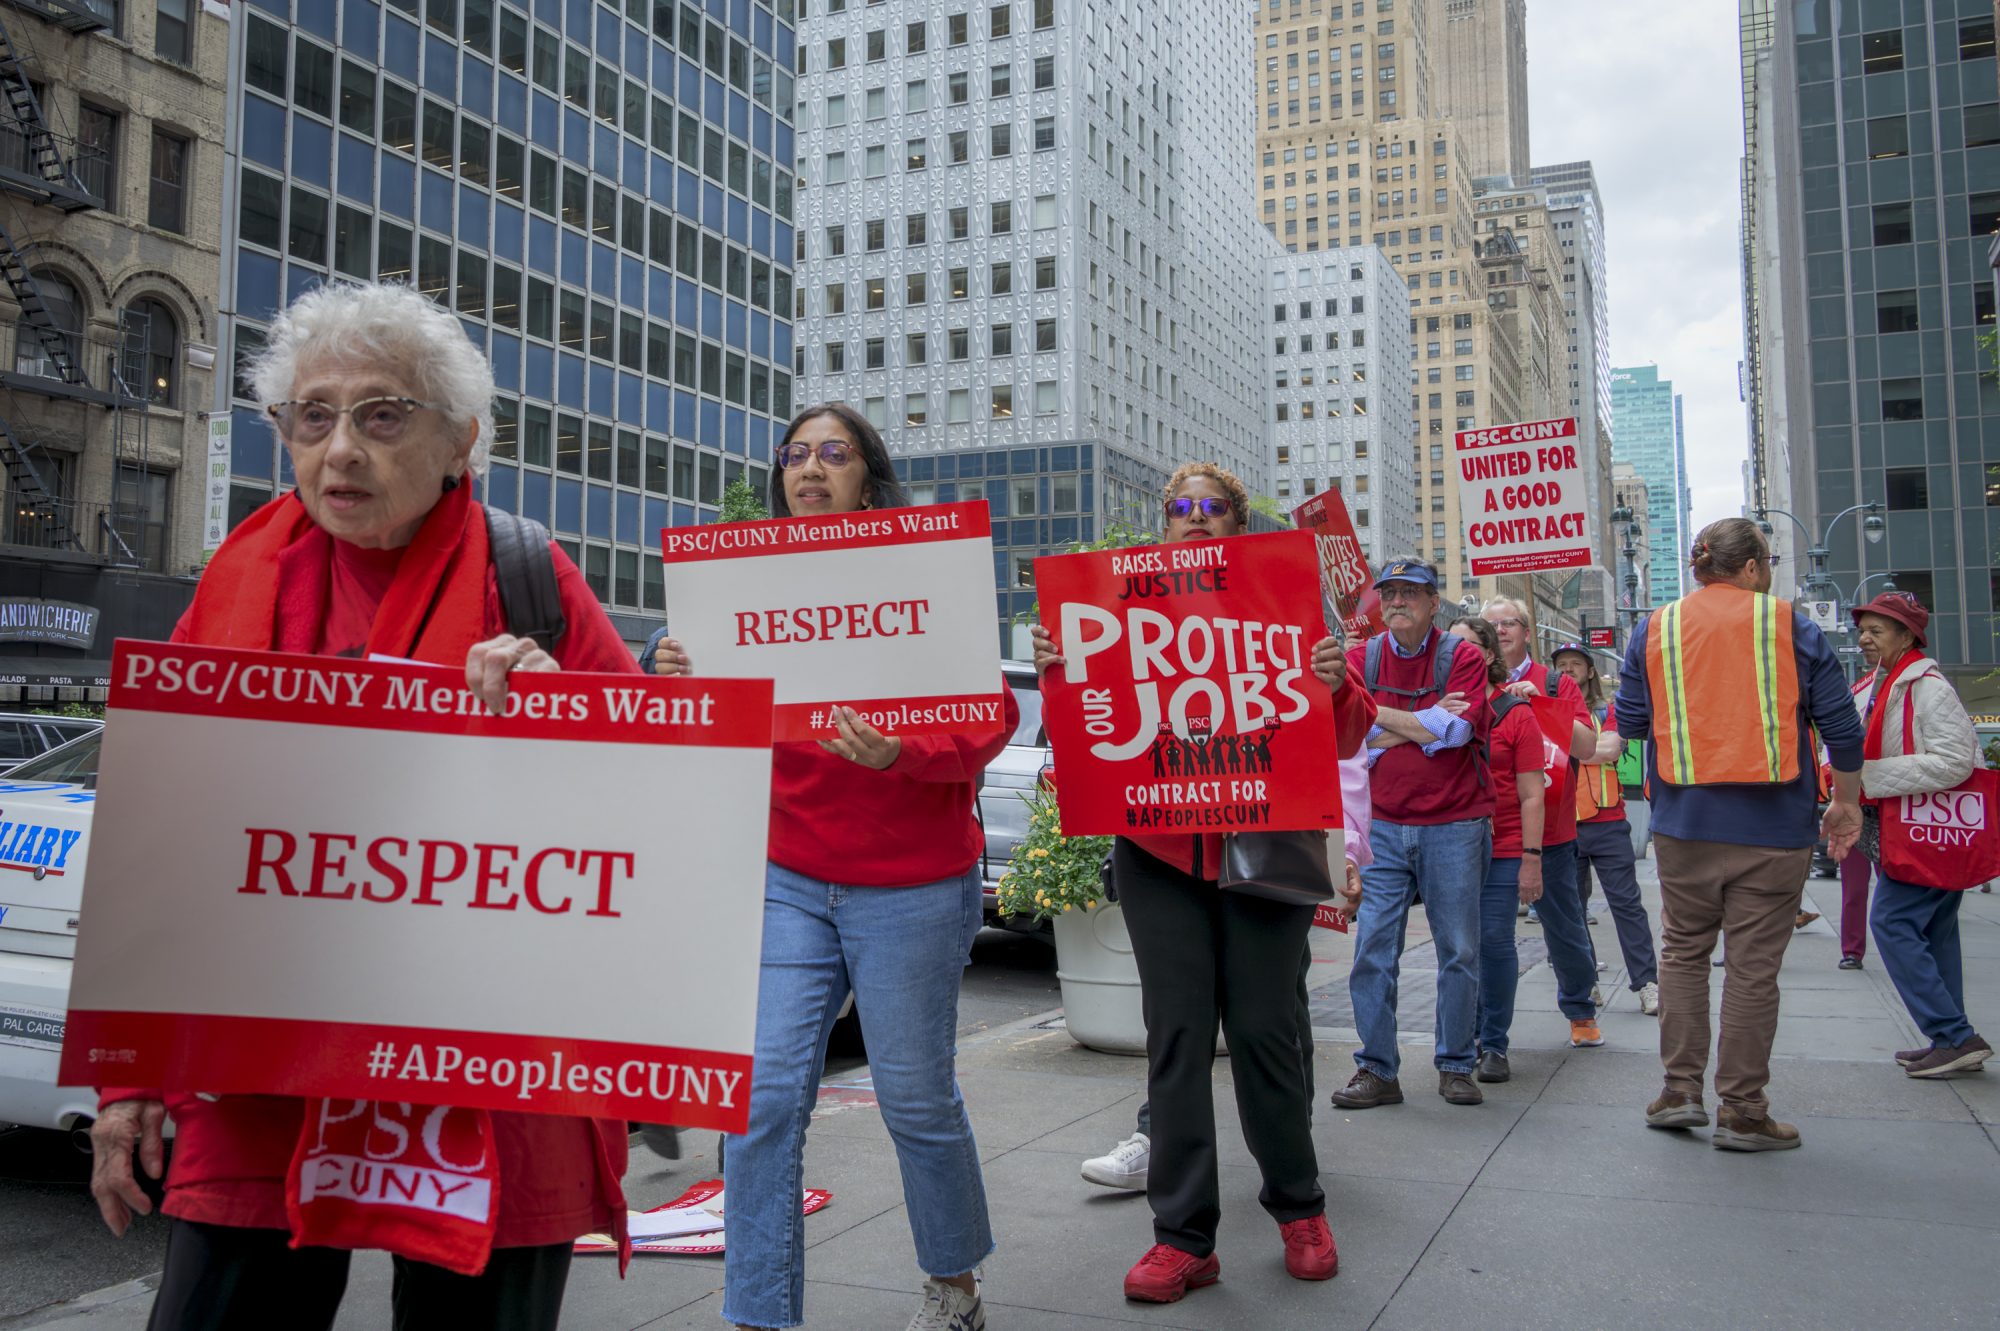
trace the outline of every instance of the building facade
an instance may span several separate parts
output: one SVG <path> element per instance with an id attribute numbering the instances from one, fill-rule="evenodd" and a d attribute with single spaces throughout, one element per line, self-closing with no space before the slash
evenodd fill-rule
<path id="1" fill-rule="evenodd" d="M 493 362 L 499 393 L 486 500 L 549 525 L 629 640 L 640 642 L 665 611 L 657 553 L 660 528 L 712 519 L 731 480 L 763 485 L 773 444 L 793 410 L 793 13 L 791 1 L 614 7 L 577 0 L 520 6 L 487 0 L 253 0 L 237 8 L 221 215 L 223 336 L 240 370 L 276 311 L 307 289 L 344 278 L 407 281 L 453 310 Z M 240 376 L 221 405 L 232 413 L 229 517 L 235 522 L 291 482 L 287 457 L 250 402 Z"/>
<path id="2" fill-rule="evenodd" d="M 1412 417 L 1401 391 L 1412 362 L 1412 338 L 1404 314 L 1406 287 L 1385 254 L 1371 247 L 1358 246 L 1311 255 L 1279 255 L 1269 261 L 1272 334 L 1268 387 L 1274 497 L 1285 511 L 1330 488 L 1340 489 L 1368 557 L 1377 565 L 1431 544 L 1418 513 L 1416 467 L 1401 441 L 1410 437 Z"/>
<path id="3" fill-rule="evenodd" d="M 1646 534 L 1651 554 L 1650 578 L 1644 588 L 1647 608 L 1665 605 L 1683 595 L 1686 553 L 1691 540 L 1691 491 L 1686 473 L 1682 398 L 1673 392 L 1673 381 L 1660 378 L 1657 365 L 1617 369 L 1612 372 L 1613 411 L 1617 426 L 1614 447 L 1615 462 L 1629 465 L 1645 483 L 1648 515 Z"/>
<path id="4" fill-rule="evenodd" d="M 1263 389 L 1266 261 L 1275 248 L 1255 221 L 1251 193 L 1248 15 L 1221 0 L 1171 6 L 1151 0 L 1116 7 L 1073 0 L 1011 0 L 965 9 L 919 0 L 815 7 L 802 22 L 799 95 L 801 200 L 798 372 L 807 400 L 846 399 L 876 422 L 912 477 L 923 466 L 960 477 L 1008 475 L 1010 484 L 979 491 L 995 507 L 996 581 L 1002 628 L 1033 599 L 1023 574 L 1035 555 L 1100 536 L 1107 521 L 1156 526 L 1160 484 L 1181 460 L 1210 458 L 1239 473 L 1255 494 L 1271 492 Z"/>
<path id="5" fill-rule="evenodd" d="M 8 482 L 0 541 L 0 705 L 103 700 L 111 641 L 118 636 L 165 637 L 191 595 L 192 575 L 205 559 L 210 406 L 216 353 L 222 153 L 229 25 L 190 0 L 145 5 L 75 0 L 11 0 L 0 14 L 0 277 L 0 337 L 0 445 Z"/>
<path id="6" fill-rule="evenodd" d="M 1526 0 L 1429 0 L 1429 41 L 1434 114 L 1457 122 L 1472 176 L 1506 178 L 1511 184 L 1527 184 L 1530 170 Z"/>
<path id="7" fill-rule="evenodd" d="M 1771 161 L 1797 160 L 1789 179 L 1770 173 L 1776 204 L 1802 216 L 1798 245 L 1777 245 L 1758 291 L 1760 316 L 1773 337 L 1799 350 L 1784 402 L 1792 512 L 1830 551 L 1828 573 L 1845 601 L 1872 594 L 1884 573 L 1930 608 L 1929 647 L 1977 713 L 1999 711 L 1993 679 L 2000 600 L 2000 394 L 1990 349 L 1980 344 L 1996 325 L 1987 246 L 2000 220 L 2000 77 L 1996 77 L 1996 19 L 1987 0 L 1919 0 L 1892 6 L 1813 1 L 1773 7 L 1766 74 L 1769 101 L 1788 115 L 1760 120 L 1759 133 L 1784 136 Z M 1858 516 L 1833 522 L 1853 504 L 1882 503 L 1886 529 L 1880 545 L 1863 541 Z M 1771 413 L 1772 363 L 1753 385 Z M 1797 284 L 1797 304 L 1772 298 L 1778 283 Z M 1760 252 L 1775 238 L 1765 231 L 1755 238 Z"/>

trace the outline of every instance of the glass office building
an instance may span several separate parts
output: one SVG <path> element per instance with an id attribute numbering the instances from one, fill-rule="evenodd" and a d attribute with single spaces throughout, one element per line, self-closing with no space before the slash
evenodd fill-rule
<path id="1" fill-rule="evenodd" d="M 1661 379 L 1657 366 L 1614 369 L 1611 376 L 1611 399 L 1615 431 L 1613 449 L 1614 461 L 1631 464 L 1646 484 L 1649 506 L 1647 524 L 1651 574 L 1641 607 L 1662 607 L 1679 598 L 1685 589 L 1682 575 L 1693 534 L 1691 528 L 1691 493 L 1685 454 L 1683 402 L 1671 380 Z"/>
<path id="2" fill-rule="evenodd" d="M 487 500 L 548 524 L 629 639 L 639 640 L 664 611 L 657 556 L 659 529 L 711 519 L 733 479 L 764 485 L 771 449 L 792 409 L 793 0 L 593 3 L 589 0 L 248 0 L 233 17 L 220 311 L 224 345 L 239 368 L 277 309 L 315 285 L 343 278 L 408 281 L 454 311 L 493 362 L 499 392 Z M 231 525 L 292 481 L 284 451 L 246 398 L 239 371 L 232 401 Z"/>

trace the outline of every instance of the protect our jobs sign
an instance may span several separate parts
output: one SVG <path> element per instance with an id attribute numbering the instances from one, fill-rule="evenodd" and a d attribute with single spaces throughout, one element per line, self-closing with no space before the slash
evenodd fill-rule
<path id="1" fill-rule="evenodd" d="M 1575 418 L 1568 418 L 1456 432 L 1455 454 L 1471 572 L 1475 576 L 1529 573 L 1588 566 L 1592 563 L 1585 509 L 1586 498 Z"/>
<path id="2" fill-rule="evenodd" d="M 1034 564 L 1040 612 L 1067 664 L 1050 670 L 1043 683 L 1044 719 L 1054 751 L 1062 829 L 1069 835 L 1235 832 L 1335 828 L 1341 825 L 1337 746 L 1330 693 L 1311 673 L 1311 648 L 1325 635 L 1317 549 L 1311 532 L 1295 531 L 1044 557 Z"/>
<path id="3" fill-rule="evenodd" d="M 161 1087 L 169 1091 L 296 1095 L 622 1118 L 742 1131 L 747 1123 L 758 975 L 770 761 L 770 682 L 553 673 L 513 675 L 505 714 L 488 714 L 453 668 L 123 641 L 117 647 L 61 1071 L 65 1084 Z"/>
<path id="4" fill-rule="evenodd" d="M 1291 511 L 1296 528 L 1313 532 L 1316 539 L 1323 595 L 1326 599 L 1328 628 L 1336 628 L 1343 643 L 1359 642 L 1386 630 L 1380 612 L 1380 598 L 1372 589 L 1373 580 L 1366 555 L 1340 491 L 1336 487 L 1309 499 Z"/>
<path id="5" fill-rule="evenodd" d="M 877 729 L 890 735 L 993 734 L 1004 721 L 999 645 L 993 617 L 990 508 L 983 501 L 663 530 L 664 586 L 670 626 L 701 676 L 774 680 L 776 740 L 819 740 L 835 734 L 834 709 L 849 706 Z"/>

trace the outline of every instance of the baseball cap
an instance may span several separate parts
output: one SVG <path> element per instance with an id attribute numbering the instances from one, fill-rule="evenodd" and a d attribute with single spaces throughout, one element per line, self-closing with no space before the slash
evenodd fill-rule
<path id="1" fill-rule="evenodd" d="M 1590 652 L 1584 645 L 1574 642 L 1565 642 L 1555 647 L 1551 655 L 1551 660 L 1564 653 L 1574 653 L 1583 657 L 1586 661 L 1590 660 Z"/>
<path id="2" fill-rule="evenodd" d="M 1396 560 L 1386 565 L 1372 585 L 1378 589 L 1387 583 L 1397 582 L 1424 586 L 1436 590 L 1439 586 L 1435 568 L 1421 560 Z"/>

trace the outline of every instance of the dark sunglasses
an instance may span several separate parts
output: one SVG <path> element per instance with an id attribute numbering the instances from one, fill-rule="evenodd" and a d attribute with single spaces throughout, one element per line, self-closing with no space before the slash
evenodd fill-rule
<path id="1" fill-rule="evenodd" d="M 816 446 L 801 442 L 786 443 L 777 450 L 777 460 L 784 470 L 800 469 L 816 451 L 819 460 L 825 467 L 837 469 L 847 466 L 856 452 L 855 445 L 840 441 L 825 441 Z"/>
<path id="2" fill-rule="evenodd" d="M 1202 499 L 1178 498 L 1168 500 L 1164 506 L 1168 517 L 1176 519 L 1187 519 L 1197 510 L 1213 520 L 1232 512 L 1232 506 L 1227 499 L 1211 497 Z"/>

